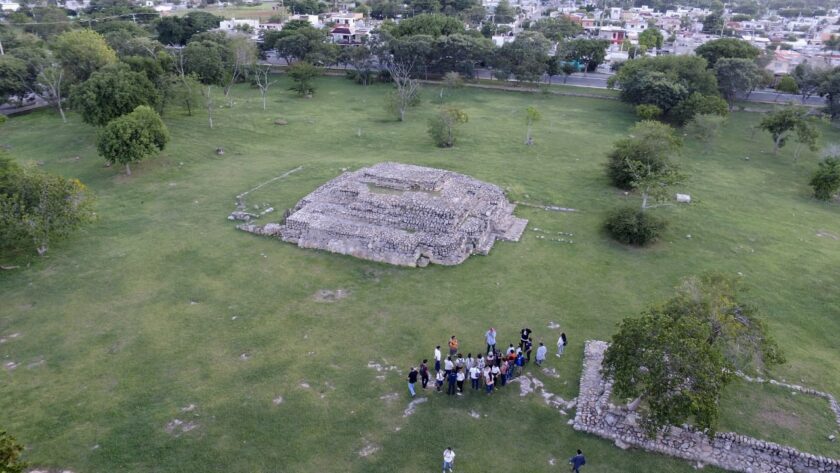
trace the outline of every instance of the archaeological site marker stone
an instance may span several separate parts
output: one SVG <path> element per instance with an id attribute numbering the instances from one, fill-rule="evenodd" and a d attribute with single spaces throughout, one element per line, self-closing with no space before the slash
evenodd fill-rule
<path id="1" fill-rule="evenodd" d="M 405 266 L 425 266 L 430 263 L 452 265 L 461 263 L 472 254 L 488 255 L 496 240 L 519 241 L 528 221 L 512 215 L 515 205 L 508 201 L 502 188 L 455 172 L 413 165 L 385 162 L 351 172 L 346 172 L 323 185 L 299 201 L 287 214 L 283 222 L 258 225 L 247 222 L 236 227 L 242 230 L 263 235 L 275 236 L 304 248 L 314 248 L 370 260 Z"/>

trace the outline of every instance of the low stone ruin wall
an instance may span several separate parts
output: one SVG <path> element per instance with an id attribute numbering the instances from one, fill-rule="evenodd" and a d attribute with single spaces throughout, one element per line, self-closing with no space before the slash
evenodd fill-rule
<path id="1" fill-rule="evenodd" d="M 793 448 L 732 433 L 717 433 L 712 440 L 701 432 L 693 430 L 687 426 L 671 428 L 667 434 L 661 434 L 653 439 L 647 437 L 636 413 L 610 403 L 612 382 L 601 375 L 601 367 L 608 344 L 602 341 L 586 341 L 584 361 L 576 412 L 573 425 L 576 430 L 590 433 L 612 440 L 621 448 L 637 447 L 646 450 L 684 459 L 702 464 L 708 464 L 732 471 L 751 473 L 840 473 L 840 461 L 798 451 Z"/>

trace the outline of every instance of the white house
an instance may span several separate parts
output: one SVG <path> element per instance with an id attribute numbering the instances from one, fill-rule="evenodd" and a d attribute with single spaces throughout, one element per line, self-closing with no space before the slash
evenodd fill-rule
<path id="1" fill-rule="evenodd" d="M 0 11 L 7 12 L 17 12 L 19 9 L 21 5 L 19 3 L 13 2 L 0 2 Z"/>
<path id="2" fill-rule="evenodd" d="M 247 19 L 238 19 L 233 18 L 230 20 L 225 20 L 221 21 L 219 25 L 219 29 L 223 31 L 232 31 L 240 29 L 249 29 L 252 31 L 257 31 L 260 25 L 259 20 Z"/>

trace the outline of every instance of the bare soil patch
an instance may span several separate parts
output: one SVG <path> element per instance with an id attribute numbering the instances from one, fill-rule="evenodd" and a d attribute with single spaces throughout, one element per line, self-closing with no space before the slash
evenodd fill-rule
<path id="1" fill-rule="evenodd" d="M 816 232 L 816 236 L 819 237 L 824 238 L 828 238 L 836 241 L 840 240 L 840 236 L 834 233 L 824 230 L 819 230 Z"/>
<path id="2" fill-rule="evenodd" d="M 350 290 L 340 289 L 331 290 L 329 289 L 320 289 L 311 297 L 317 302 L 331 303 L 347 298 L 350 294 Z"/>

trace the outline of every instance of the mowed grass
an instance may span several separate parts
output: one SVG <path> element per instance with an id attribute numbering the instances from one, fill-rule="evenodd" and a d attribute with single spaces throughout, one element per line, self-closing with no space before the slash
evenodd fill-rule
<path id="1" fill-rule="evenodd" d="M 465 89 L 451 94 L 446 103 L 463 107 L 471 117 L 455 149 L 437 150 L 426 133 L 426 120 L 438 109 L 433 88 L 403 124 L 392 121 L 382 109 L 386 86 L 361 87 L 343 79 L 321 79 L 313 99 L 293 97 L 284 78 L 270 90 L 268 111 L 262 111 L 257 92 L 244 86 L 234 89 L 235 106 L 214 111 L 215 129 L 209 129 L 204 111 L 188 117 L 174 108 L 165 117 L 173 138 L 164 155 L 135 167 L 132 178 L 104 166 L 94 149 L 95 131 L 72 114 L 66 126 L 49 110 L 14 118 L 0 131 L 0 141 L 21 161 L 44 161 L 43 169 L 82 179 L 97 193 L 99 221 L 53 247 L 47 257 L 6 259 L 23 268 L 0 272 L 0 335 L 21 334 L 0 346 L 1 360 L 22 363 L 15 371 L 0 370 L 0 424 L 29 446 L 27 456 L 35 465 L 89 472 L 182 472 L 436 471 L 445 446 L 456 448 L 459 471 L 514 470 L 558 472 L 577 447 L 586 451 L 591 472 L 690 472 L 690 463 L 637 451 L 622 451 L 605 440 L 573 432 L 565 417 L 534 395 L 520 397 L 517 385 L 489 397 L 472 393 L 454 400 L 434 393 L 407 418 L 406 371 L 455 333 L 466 351 L 481 351 L 486 327 L 496 326 L 501 344 L 513 342 L 521 326 L 532 327 L 535 339 L 553 346 L 560 331 L 547 329 L 548 322 L 558 322 L 571 340 L 566 356 L 547 361 L 561 376 L 555 379 L 534 371 L 550 391 L 568 399 L 576 395 L 584 339 L 609 339 L 619 321 L 668 296 L 683 277 L 711 270 L 740 276 L 791 360 L 768 375 L 840 394 L 838 321 L 839 206 L 813 201 L 806 183 L 816 166 L 816 155 L 807 152 L 795 163 L 790 148 L 773 157 L 770 137 L 748 131 L 760 118 L 757 114 L 735 113 L 715 146 L 689 142 L 680 162 L 692 178 L 679 190 L 692 194 L 692 205 L 657 209 L 672 222 L 661 243 L 647 250 L 631 249 L 613 243 L 600 230 L 605 213 L 620 203 L 638 201 L 608 186 L 602 167 L 608 149 L 635 122 L 631 108 L 614 101 Z M 250 195 L 249 204 L 268 203 L 280 212 L 343 170 L 388 160 L 452 169 L 506 187 L 513 199 L 577 208 L 576 213 L 554 213 L 520 206 L 516 213 L 531 220 L 522 242 L 498 242 L 488 257 L 473 257 L 458 267 L 399 268 L 297 247 L 237 231 L 226 218 L 238 194 L 300 165 L 303 169 Z M 544 117 L 534 128 L 535 146 L 524 147 L 524 108 L 536 104 Z M 840 454 L 817 428 L 801 424 L 814 453 Z M 574 234 L 571 244 L 539 239 L 531 227 Z M 349 297 L 329 304 L 314 299 L 319 289 L 347 289 Z M 199 425 L 176 438 L 164 430 L 173 418 Z M 837 132 L 825 128 L 822 143 L 840 141 Z M 726 395 L 743 396 L 754 388 L 736 386 Z M 368 367 L 369 361 L 399 369 L 380 372 Z M 379 449 L 365 457 L 358 453 L 369 445 Z M 278 116 L 289 120 L 289 126 L 272 125 Z M 398 401 L 379 399 L 398 392 Z"/>

